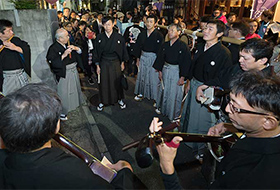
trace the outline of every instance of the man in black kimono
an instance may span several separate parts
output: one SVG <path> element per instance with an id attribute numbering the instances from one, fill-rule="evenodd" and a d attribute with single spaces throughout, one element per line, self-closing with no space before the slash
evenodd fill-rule
<path id="1" fill-rule="evenodd" d="M 229 102 L 226 108 L 233 125 L 221 126 L 222 125 L 211 127 L 207 135 L 220 135 L 227 131 L 232 132 L 240 131 L 245 133 L 242 138 L 237 140 L 233 147 L 227 153 L 218 166 L 215 181 L 210 185 L 210 189 L 280 189 L 279 179 L 280 160 L 280 126 L 279 122 L 280 114 L 280 102 L 278 101 L 280 96 L 280 78 L 274 75 L 269 77 L 260 72 L 244 72 L 233 80 L 231 84 L 231 90 Z M 180 185 L 173 165 L 173 161 L 176 155 L 177 150 L 176 145 L 182 141 L 182 137 L 175 137 L 172 141 L 175 146 L 169 148 L 165 143 L 156 147 L 159 153 L 162 175 L 166 189 L 183 189 Z M 154 120 L 150 127 L 150 132 L 158 131 L 162 122 L 158 123 L 158 120 Z"/>
<path id="2" fill-rule="evenodd" d="M 123 101 L 124 97 L 123 89 L 121 83 L 122 72 L 124 69 L 124 61 L 128 60 L 128 56 L 124 38 L 118 33 L 113 30 L 113 17 L 107 16 L 102 19 L 102 23 L 105 30 L 105 32 L 100 34 L 96 37 L 94 50 L 93 55 L 93 61 L 96 65 L 97 69 L 97 74 L 100 75 L 99 98 L 100 102 L 97 108 L 98 111 L 102 111 L 105 105 L 110 105 L 118 103 L 121 109 L 125 109 L 127 104 Z"/>
<path id="3" fill-rule="evenodd" d="M 158 74 L 154 68 L 152 67 L 156 58 L 156 54 L 157 54 L 161 46 L 164 41 L 164 39 L 161 33 L 154 28 L 157 22 L 157 17 L 154 15 L 149 15 L 145 23 L 147 30 L 146 32 L 142 32 L 139 36 L 136 43 L 137 46 L 137 50 L 134 55 L 138 58 L 136 63 L 139 69 L 136 82 L 135 90 L 134 92 L 136 95 L 134 99 L 137 101 L 141 101 L 144 98 L 151 99 L 155 101 L 157 100 L 158 89 L 160 82 L 158 78 Z"/>
<path id="4" fill-rule="evenodd" d="M 228 49 L 224 46 L 222 44 L 219 39 L 221 38 L 225 29 L 225 25 L 222 21 L 218 20 L 212 20 L 207 23 L 206 27 L 203 31 L 204 36 L 203 37 L 206 43 L 198 46 L 193 59 L 191 75 L 192 78 L 189 89 L 188 96 L 183 108 L 183 113 L 181 119 L 181 123 L 182 131 L 191 133 L 195 133 L 206 134 L 209 128 L 215 124 L 216 120 L 214 113 L 209 112 L 208 107 L 197 102 L 196 97 L 196 93 L 197 87 L 206 82 L 220 75 L 221 71 L 227 67 L 231 66 L 231 55 Z M 193 149 L 194 154 L 198 154 L 195 157 L 200 160 L 203 154 L 204 144 L 202 143 L 188 143 Z"/>
<path id="5" fill-rule="evenodd" d="M 4 95 L 6 95 L 22 87 L 27 84 L 28 84 L 29 80 L 27 75 L 31 76 L 31 57 L 30 48 L 27 42 L 23 41 L 19 38 L 14 36 L 12 28 L 12 23 L 7 20 L 1 19 L 0 22 L 0 64 L 1 62 L 0 71 L 0 91 L 2 91 Z"/>
<path id="6" fill-rule="evenodd" d="M 190 71 L 191 63 L 191 55 L 188 46 L 183 42 L 179 38 L 182 29 L 179 25 L 171 24 L 168 28 L 168 36 L 170 41 L 164 43 L 157 54 L 157 58 L 153 66 L 158 72 L 160 80 L 162 80 L 163 87 L 159 89 L 159 92 L 157 102 L 157 107 L 156 111 L 159 115 L 160 111 L 163 115 L 167 115 L 170 120 L 173 121 L 177 120 L 180 115 L 181 105 L 182 100 L 183 96 L 183 88 L 184 80 L 189 79 L 188 75 Z"/>
<path id="7" fill-rule="evenodd" d="M 197 88 L 196 95 L 196 99 L 198 100 L 205 98 L 202 92 L 210 86 L 214 86 L 219 87 L 227 91 L 229 90 L 229 84 L 233 77 L 240 73 L 250 71 L 262 71 L 265 75 L 270 76 L 274 74 L 273 67 L 272 65 L 271 67 L 269 61 L 272 56 L 273 52 L 273 47 L 270 43 L 263 39 L 256 38 L 252 38 L 247 40 L 240 45 L 240 49 L 239 53 L 240 55 L 239 64 L 235 64 L 223 70 L 219 76 L 215 78 L 208 81 L 202 85 Z M 224 100 L 221 106 L 221 110 L 219 110 L 219 122 L 227 122 L 228 119 L 227 114 L 225 116 L 225 108 L 226 104 Z"/>
<path id="8" fill-rule="evenodd" d="M 125 31 L 123 36 L 125 40 L 127 46 L 127 50 L 129 55 L 129 60 L 127 63 L 127 71 L 129 75 L 129 76 L 133 76 L 137 75 L 137 71 L 138 71 L 136 64 L 136 60 L 135 53 L 137 47 L 136 43 L 137 39 L 141 32 L 145 31 L 144 30 L 143 28 L 139 26 L 140 21 L 140 17 L 138 16 L 134 16 L 132 20 L 133 24 L 132 26 L 127 27 Z"/>
<path id="9" fill-rule="evenodd" d="M 0 102 L 0 133 L 4 143 L 5 147 L 8 151 L 5 161 L 0 163 L 1 168 L 0 173 L 0 186 L 3 179 L 1 189 L 112 189 L 115 187 L 127 189 L 131 189 L 135 186 L 131 179 L 136 178 L 131 171 L 132 169 L 129 163 L 125 161 L 120 161 L 116 164 L 108 166 L 119 172 L 110 184 L 99 176 L 94 174 L 85 162 L 80 159 L 66 153 L 61 149 L 51 147 L 51 139 L 59 132 L 60 126 L 60 115 L 62 108 L 60 99 L 56 92 L 51 88 L 43 84 L 29 84 L 24 87 L 6 96 Z M 1 150 L 1 157 L 3 152 Z"/>
<path id="10" fill-rule="evenodd" d="M 64 29 L 58 29 L 55 36 L 57 41 L 50 46 L 46 57 L 49 63 L 50 67 L 52 71 L 55 75 L 57 82 L 57 91 L 62 101 L 63 108 L 61 115 L 61 120 L 67 120 L 67 112 L 74 110 L 83 103 L 83 99 L 81 89 L 80 82 L 76 66 L 78 65 L 83 68 L 78 53 L 81 54 L 81 50 L 79 47 L 72 45 L 67 46 L 69 41 L 69 37 L 68 32 Z"/>

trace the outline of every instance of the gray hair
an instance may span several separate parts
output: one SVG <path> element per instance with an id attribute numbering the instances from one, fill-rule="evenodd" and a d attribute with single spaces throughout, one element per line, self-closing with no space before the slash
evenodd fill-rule
<path id="1" fill-rule="evenodd" d="M 182 29 L 180 25 L 179 24 L 175 24 L 173 23 L 171 24 L 166 28 L 169 29 L 174 26 L 176 27 L 177 31 L 183 32 L 182 31 Z"/>
<path id="2" fill-rule="evenodd" d="M 61 36 L 62 38 L 63 34 L 66 30 L 62 28 L 56 30 L 55 39 L 58 40 Z"/>

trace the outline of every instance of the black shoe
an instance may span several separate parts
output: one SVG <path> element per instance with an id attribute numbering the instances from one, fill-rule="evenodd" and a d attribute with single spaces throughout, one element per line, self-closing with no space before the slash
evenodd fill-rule
<path id="1" fill-rule="evenodd" d="M 89 77 L 88 82 L 90 85 L 94 85 L 94 81 L 91 77 L 90 79 Z"/>

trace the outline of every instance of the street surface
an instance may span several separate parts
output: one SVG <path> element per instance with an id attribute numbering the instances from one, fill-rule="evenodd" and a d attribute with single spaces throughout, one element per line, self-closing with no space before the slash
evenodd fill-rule
<path id="1" fill-rule="evenodd" d="M 156 160 L 151 167 L 144 169 L 137 166 L 134 155 L 136 149 L 133 148 L 125 152 L 121 150 L 123 146 L 132 142 L 140 139 L 148 133 L 148 128 L 153 117 L 159 117 L 162 122 L 163 120 L 163 126 L 167 126 L 170 122 L 167 117 L 156 114 L 153 107 L 153 101 L 145 99 L 139 103 L 134 100 L 134 88 L 136 79 L 132 77 L 128 77 L 129 87 L 128 91 L 125 91 L 125 103 L 127 104 L 127 108 L 123 110 L 117 105 L 105 107 L 102 112 L 97 111 L 96 107 L 98 104 L 98 84 L 91 86 L 88 85 L 87 81 L 82 80 L 83 91 L 90 103 L 89 107 L 103 138 L 109 153 L 110 153 L 112 159 L 111 161 L 116 162 L 121 159 L 127 160 L 132 164 L 135 174 L 151 189 L 164 189 L 163 185 L 160 179 L 159 166 Z M 200 172 L 201 168 L 199 162 L 194 159 L 189 148 L 183 144 L 180 147 L 179 157 L 176 161 L 176 169 L 184 187 L 189 189 L 198 188 L 205 188 L 205 182 Z"/>

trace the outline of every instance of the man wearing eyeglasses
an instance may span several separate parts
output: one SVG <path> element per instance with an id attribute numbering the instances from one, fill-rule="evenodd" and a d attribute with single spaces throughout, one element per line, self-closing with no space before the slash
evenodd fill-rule
<path id="1" fill-rule="evenodd" d="M 236 77 L 231 83 L 230 101 L 226 108 L 232 123 L 230 128 L 223 126 L 215 126 L 209 129 L 208 135 L 220 135 L 226 131 L 244 131 L 246 135 L 243 139 L 238 139 L 222 160 L 218 166 L 215 181 L 211 184 L 210 188 L 233 189 L 280 189 L 279 177 L 280 163 L 280 125 L 279 121 L 280 115 L 280 78 L 275 75 L 268 77 L 259 72 L 245 72 Z M 160 159 L 160 165 L 163 179 L 166 189 L 182 189 L 179 183 L 173 164 L 174 159 L 176 155 L 177 149 L 169 146 L 163 143 L 157 146 Z M 157 131 L 161 128 L 162 122 L 152 121 L 150 128 L 151 132 Z M 176 137 L 171 141 L 176 145 L 182 141 L 182 137 Z"/>

